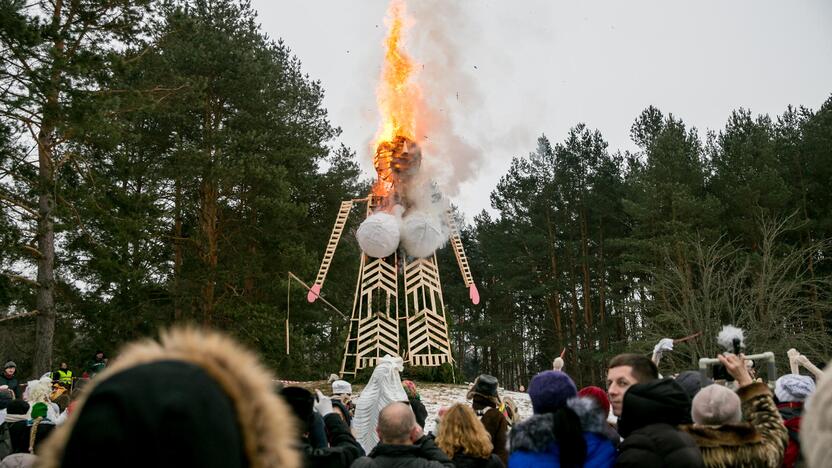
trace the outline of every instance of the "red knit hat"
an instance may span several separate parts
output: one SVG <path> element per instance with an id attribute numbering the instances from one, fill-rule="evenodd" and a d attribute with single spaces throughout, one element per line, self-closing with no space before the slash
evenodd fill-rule
<path id="1" fill-rule="evenodd" d="M 596 386 L 588 386 L 583 388 L 578 392 L 578 396 L 583 397 L 590 397 L 596 400 L 599 406 L 604 412 L 604 414 L 608 414 L 610 410 L 610 404 L 607 393 L 602 389 Z"/>

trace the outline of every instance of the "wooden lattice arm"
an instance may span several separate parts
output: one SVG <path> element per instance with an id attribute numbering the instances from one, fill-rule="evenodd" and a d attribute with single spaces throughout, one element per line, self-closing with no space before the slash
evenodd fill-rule
<path id="1" fill-rule="evenodd" d="M 308 292 L 307 297 L 308 302 L 313 302 L 319 297 L 321 289 L 325 280 L 340 238 L 353 205 L 353 200 L 350 200 L 342 202 L 328 243 L 317 275 L 314 283 Z"/>

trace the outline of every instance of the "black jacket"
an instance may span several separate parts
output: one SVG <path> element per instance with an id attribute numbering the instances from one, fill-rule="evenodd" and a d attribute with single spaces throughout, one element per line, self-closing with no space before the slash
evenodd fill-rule
<path id="1" fill-rule="evenodd" d="M 314 448 L 306 440 L 303 447 L 305 467 L 324 468 L 349 468 L 353 462 L 364 454 L 363 449 L 351 433 L 349 428 L 339 416 L 333 413 L 323 418 L 328 434 L 329 432 L 330 447 L 322 448 Z"/>
<path id="2" fill-rule="evenodd" d="M 424 405 L 418 397 L 414 398 L 410 398 L 409 401 L 410 405 L 415 416 L 416 420 L 420 427 L 424 429 L 428 413 Z"/>
<path id="3" fill-rule="evenodd" d="M 454 468 L 454 464 L 445 453 L 440 450 L 430 438 L 423 437 L 416 445 L 400 445 L 378 444 L 368 456 L 360 458 L 351 466 L 354 468 Z"/>
<path id="4" fill-rule="evenodd" d="M 624 440 L 619 447 L 619 454 L 615 467 L 650 467 L 697 468 L 704 467 L 702 456 L 693 439 L 688 435 L 678 430 L 677 426 L 691 422 L 690 411 L 690 399 L 681 386 L 672 379 L 665 379 L 643 384 L 637 384 L 630 387 L 625 394 L 618 429 Z"/>
<path id="5" fill-rule="evenodd" d="M 10 378 L 6 376 L 4 371 L 0 375 L 0 385 L 7 385 L 9 389 L 13 391 L 16 399 L 21 397 L 19 389 L 19 384 L 17 379 L 14 375 Z"/>
<path id="6" fill-rule="evenodd" d="M 452 460 L 456 468 L 504 468 L 505 466 L 498 456 L 492 454 L 489 458 L 477 458 L 464 454 L 456 454 Z"/>

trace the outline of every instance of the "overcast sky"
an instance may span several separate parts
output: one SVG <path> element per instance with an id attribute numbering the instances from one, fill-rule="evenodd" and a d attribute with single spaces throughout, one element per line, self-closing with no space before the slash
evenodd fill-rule
<path id="1" fill-rule="evenodd" d="M 543 0 L 482 0 L 478 1 L 422 0 L 407 2 L 413 23 L 408 32 L 408 51 L 420 65 L 423 88 L 447 119 L 445 127 L 468 145 L 476 160 L 450 175 L 454 201 L 469 218 L 490 205 L 488 196 L 515 156 L 525 156 L 536 147 L 536 138 L 544 132 L 553 142 L 562 141 L 570 128 L 580 121 L 601 131 L 612 151 L 634 149 L 628 131 L 635 117 L 650 104 L 675 115 L 703 132 L 722 128 L 731 110 L 744 107 L 755 113 L 780 114 L 790 104 L 817 108 L 832 92 L 832 1 L 828 0 L 565 1 Z M 344 129 L 339 141 L 356 150 L 367 176 L 373 175 L 369 146 L 379 120 L 374 94 L 382 60 L 387 0 L 325 0 L 254 1 L 264 31 L 275 39 L 281 38 L 300 59 L 304 71 L 324 85 L 325 101 L 332 123 Z M 453 154 L 426 154 L 450 165 Z"/>

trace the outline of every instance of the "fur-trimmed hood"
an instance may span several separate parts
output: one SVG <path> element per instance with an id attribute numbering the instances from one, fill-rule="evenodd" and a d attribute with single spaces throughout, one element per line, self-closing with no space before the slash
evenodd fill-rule
<path id="1" fill-rule="evenodd" d="M 557 442 L 554 433 L 554 416 L 550 414 L 537 414 L 515 425 L 511 432 L 511 451 L 518 450 L 532 452 L 544 452 L 553 442 Z M 589 397 L 577 397 L 569 400 L 566 405 L 579 417 L 583 432 L 604 433 L 605 418 L 596 401 Z"/>
<path id="2" fill-rule="evenodd" d="M 155 369 L 173 370 L 182 369 L 199 379 L 206 392 L 219 395 L 217 408 L 226 407 L 229 417 L 212 429 L 229 432 L 237 440 L 244 466 L 264 468 L 300 466 L 301 459 L 297 447 L 297 432 L 289 408 L 275 393 L 271 375 L 260 363 L 256 356 L 225 336 L 212 332 L 204 332 L 191 329 L 175 329 L 161 334 L 159 341 L 144 340 L 127 345 L 116 359 L 88 385 L 67 422 L 53 433 L 39 454 L 39 466 L 46 468 L 60 468 L 69 443 L 77 437 L 91 437 L 80 428 L 87 426 L 104 432 L 109 429 L 96 423 L 90 414 L 121 417 L 119 403 L 150 400 L 143 405 L 156 412 L 152 402 L 164 394 L 163 415 L 148 422 L 131 407 L 130 418 L 141 419 L 142 427 L 161 421 L 185 422 L 146 433 L 137 438 L 117 439 L 130 448 L 121 455 L 125 458 L 141 444 L 146 459 L 106 459 L 102 454 L 88 453 L 88 466 L 138 466 L 154 458 L 155 452 L 161 448 L 185 458 L 201 448 L 187 445 L 195 435 L 187 433 L 188 427 L 203 426 L 202 421 L 186 421 L 193 415 L 179 408 L 193 408 L 187 394 L 173 383 L 166 389 L 152 373 L 147 386 L 137 385 L 146 394 L 136 399 L 132 390 L 128 399 L 113 402 L 105 397 L 119 398 L 118 388 L 133 388 L 121 382 L 126 375 L 147 375 Z M 203 413 L 215 419 L 213 402 L 208 402 Z M 112 453 L 119 453 L 119 446 L 106 448 Z M 135 421 L 121 420 L 126 427 Z M 158 460 L 160 465 L 166 465 L 165 460 Z"/>
<path id="3" fill-rule="evenodd" d="M 718 426 L 693 424 L 689 425 L 683 427 L 686 432 L 691 435 L 699 447 L 716 447 L 733 448 L 763 443 L 761 435 L 750 423 L 739 423 L 737 424 L 726 424 Z"/>

